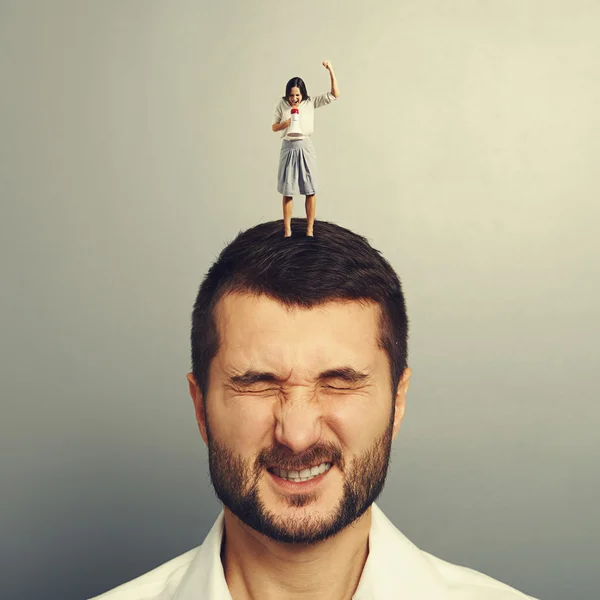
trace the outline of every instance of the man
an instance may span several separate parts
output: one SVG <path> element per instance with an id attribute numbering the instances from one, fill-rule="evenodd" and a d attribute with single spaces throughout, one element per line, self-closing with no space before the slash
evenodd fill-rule
<path id="1" fill-rule="evenodd" d="M 323 220 L 316 223 L 316 237 L 280 237 L 281 221 L 261 224 L 240 234 L 220 255 L 200 286 L 192 317 L 192 373 L 187 376 L 200 432 L 208 448 L 211 480 L 224 509 L 201 546 L 98 598 L 105 600 L 515 600 L 529 597 L 478 572 L 450 564 L 419 550 L 399 532 L 374 503 L 384 487 L 392 443 L 402 422 L 411 372 L 407 365 L 407 319 L 400 281 L 388 262 L 361 236 Z M 294 233 L 304 230 L 306 219 L 292 219 Z"/>

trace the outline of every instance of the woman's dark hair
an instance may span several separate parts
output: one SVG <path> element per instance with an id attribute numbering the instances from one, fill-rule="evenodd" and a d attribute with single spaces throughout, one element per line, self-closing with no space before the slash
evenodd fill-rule
<path id="1" fill-rule="evenodd" d="M 314 227 L 314 237 L 306 236 L 306 219 L 294 218 L 292 222 L 292 237 L 284 237 L 282 220 L 263 223 L 242 232 L 224 248 L 206 275 L 199 289 L 192 316 L 191 341 L 192 370 L 204 398 L 207 398 L 209 367 L 219 348 L 220 342 L 215 313 L 218 302 L 228 293 L 242 293 L 267 296 L 289 307 L 310 308 L 331 301 L 345 301 L 376 302 L 381 309 L 379 344 L 389 357 L 393 396 L 407 364 L 407 348 L 408 324 L 404 299 L 399 278 L 388 262 L 362 236 L 330 222 L 316 221 Z"/>
<path id="2" fill-rule="evenodd" d="M 308 96 L 305 83 L 300 77 L 295 77 L 290 79 L 286 85 L 286 90 L 285 95 L 283 99 L 289 102 L 289 96 L 291 95 L 291 91 L 293 87 L 298 87 L 300 91 L 302 96 L 302 100 L 307 100 L 311 98 Z"/>

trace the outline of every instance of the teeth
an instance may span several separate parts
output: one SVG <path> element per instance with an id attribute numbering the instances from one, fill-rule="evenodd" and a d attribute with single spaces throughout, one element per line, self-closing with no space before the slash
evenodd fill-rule
<path id="1" fill-rule="evenodd" d="M 287 471 L 277 468 L 272 469 L 273 473 L 281 478 L 293 481 L 300 482 L 309 480 L 329 470 L 331 467 L 331 463 L 322 463 L 321 465 L 300 471 Z"/>

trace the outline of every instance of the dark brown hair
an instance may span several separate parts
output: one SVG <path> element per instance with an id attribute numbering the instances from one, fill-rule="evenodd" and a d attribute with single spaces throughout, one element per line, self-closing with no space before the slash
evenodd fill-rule
<path id="1" fill-rule="evenodd" d="M 302 101 L 311 99 L 308 95 L 305 83 L 300 77 L 294 77 L 287 82 L 286 87 L 285 95 L 283 99 L 289 102 L 289 96 L 291 95 L 291 91 L 293 87 L 298 87 L 302 96 Z"/>
<path id="2" fill-rule="evenodd" d="M 214 310 L 222 297 L 229 293 L 247 293 L 266 296 L 290 307 L 310 308 L 331 301 L 351 300 L 377 303 L 381 311 L 379 344 L 389 357 L 393 395 L 407 364 L 408 321 L 400 280 L 390 264 L 362 236 L 330 222 L 315 221 L 313 237 L 306 236 L 306 219 L 296 219 L 292 220 L 292 237 L 283 237 L 283 224 L 281 220 L 262 223 L 241 233 L 224 248 L 206 275 L 200 287 L 193 310 L 191 334 L 192 370 L 205 399 L 209 388 L 208 375 L 211 362 L 218 352 L 220 342 Z"/>

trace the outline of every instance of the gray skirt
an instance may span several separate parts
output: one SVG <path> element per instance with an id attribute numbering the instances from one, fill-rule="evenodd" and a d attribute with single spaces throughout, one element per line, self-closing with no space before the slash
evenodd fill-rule
<path id="1" fill-rule="evenodd" d="M 282 140 L 278 173 L 278 192 L 284 196 L 305 195 L 312 195 L 316 193 L 317 159 L 312 141 L 310 137 L 297 140 Z"/>

